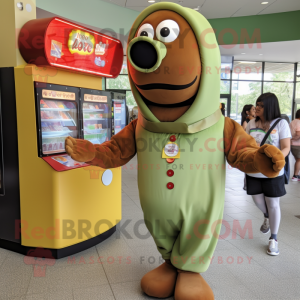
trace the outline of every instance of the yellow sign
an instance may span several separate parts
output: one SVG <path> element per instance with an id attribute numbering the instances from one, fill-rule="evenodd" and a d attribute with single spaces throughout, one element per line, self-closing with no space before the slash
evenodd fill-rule
<path id="1" fill-rule="evenodd" d="M 42 91 L 42 96 L 43 98 L 54 99 L 74 100 L 76 100 L 75 93 L 68 92 L 64 92 L 52 90 L 48 90 L 44 89 Z"/>
<path id="2" fill-rule="evenodd" d="M 85 94 L 84 97 L 84 101 L 93 102 L 98 102 L 107 103 L 107 96 L 93 95 L 89 94 Z"/>
<path id="3" fill-rule="evenodd" d="M 69 36 L 68 45 L 69 50 L 72 54 L 77 53 L 81 55 L 91 55 L 94 51 L 95 43 L 95 39 L 93 35 L 88 32 L 87 32 L 80 30 L 72 30 Z"/>

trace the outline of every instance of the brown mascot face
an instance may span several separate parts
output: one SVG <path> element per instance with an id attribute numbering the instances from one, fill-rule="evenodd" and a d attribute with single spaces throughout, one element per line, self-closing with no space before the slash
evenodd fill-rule
<path id="1" fill-rule="evenodd" d="M 147 36 L 164 44 L 167 49 L 167 53 L 158 69 L 150 73 L 139 72 L 129 64 L 129 69 L 131 77 L 136 87 L 147 105 L 154 115 L 161 121 L 174 121 L 184 114 L 192 104 L 199 89 L 201 69 L 201 62 L 198 44 L 196 38 L 192 29 L 185 19 L 177 13 L 166 10 L 162 10 L 153 13 L 146 18 L 141 24 L 137 31 L 135 37 L 142 36 Z M 150 69 L 155 63 L 155 54 L 149 42 L 144 42 L 139 45 L 135 52 L 131 51 L 131 57 L 137 66 Z"/>

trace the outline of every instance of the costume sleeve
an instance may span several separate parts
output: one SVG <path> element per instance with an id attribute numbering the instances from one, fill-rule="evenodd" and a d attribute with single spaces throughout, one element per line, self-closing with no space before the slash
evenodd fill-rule
<path id="1" fill-rule="evenodd" d="M 256 143 L 255 139 L 244 131 L 243 127 L 238 124 L 238 123 L 227 117 L 225 118 L 224 139 L 224 145 L 225 155 L 229 164 L 233 167 L 238 169 L 246 173 L 260 173 L 254 166 L 254 158 L 259 148 Z M 250 132 L 249 131 L 249 121 L 246 131 Z"/>
<path id="2" fill-rule="evenodd" d="M 136 153 L 135 133 L 137 121 L 137 119 L 131 122 L 117 134 L 112 137 L 111 140 L 99 145 L 94 145 L 95 151 L 95 158 L 92 160 L 87 162 L 88 164 L 98 166 L 105 169 L 119 167 L 124 165 L 133 158 Z"/>
<path id="3" fill-rule="evenodd" d="M 260 147 L 258 147 L 254 138 L 246 133 L 239 124 L 229 118 L 225 118 L 224 139 L 225 153 L 228 162 L 231 166 L 240 170 L 246 173 L 261 173 L 270 178 L 277 177 L 285 164 L 285 159 L 280 149 L 272 145 L 266 144 Z"/>

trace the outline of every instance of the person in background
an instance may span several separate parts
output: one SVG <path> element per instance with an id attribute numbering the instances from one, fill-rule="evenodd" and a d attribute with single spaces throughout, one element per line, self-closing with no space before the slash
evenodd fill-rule
<path id="1" fill-rule="evenodd" d="M 295 163 L 294 170 L 294 176 L 292 177 L 292 181 L 300 181 L 300 175 L 299 177 L 300 167 L 300 108 L 296 113 L 295 120 L 294 120 L 290 123 L 290 127 L 292 136 L 291 145 L 291 151 L 296 161 Z"/>
<path id="2" fill-rule="evenodd" d="M 252 196 L 253 200 L 258 208 L 264 213 L 264 221 L 260 229 L 263 234 L 268 234 L 271 229 L 271 234 L 268 247 L 267 254 L 272 255 L 279 255 L 277 236 L 281 219 L 280 198 L 286 194 L 285 185 L 284 167 L 276 178 L 268 178 L 261 173 L 247 174 L 246 176 L 247 188 L 247 194 Z M 255 138 L 255 139 L 259 147 L 266 134 L 276 121 L 280 118 L 280 120 L 269 135 L 265 143 L 273 145 L 280 149 L 285 157 L 290 153 L 290 144 L 291 134 L 289 126 L 286 120 L 281 119 L 281 114 L 278 100 L 275 94 L 271 93 L 264 93 L 256 100 L 256 118 L 251 120 L 247 125 L 246 132 Z"/>
<path id="3" fill-rule="evenodd" d="M 255 112 L 256 110 L 254 105 L 250 104 L 244 106 L 241 115 L 241 126 L 246 130 L 247 125 L 250 121 L 252 119 L 256 117 Z M 246 184 L 246 173 L 245 175 L 244 181 L 244 185 L 243 189 L 245 190 L 247 189 Z"/>
<path id="4" fill-rule="evenodd" d="M 223 115 L 224 117 L 225 115 L 225 104 L 224 103 L 220 103 L 220 109 Z"/>
<path id="5" fill-rule="evenodd" d="M 244 106 L 241 115 L 241 126 L 246 130 L 247 125 L 251 119 L 255 118 L 256 117 L 255 112 L 256 114 L 256 109 L 254 105 L 250 104 Z"/>

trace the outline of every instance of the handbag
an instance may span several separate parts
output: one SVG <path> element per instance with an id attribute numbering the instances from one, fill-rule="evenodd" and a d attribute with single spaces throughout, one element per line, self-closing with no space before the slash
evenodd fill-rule
<path id="1" fill-rule="evenodd" d="M 284 174 L 285 184 L 287 184 L 289 183 L 290 173 L 290 168 L 289 157 L 290 151 L 289 153 L 285 158 L 285 163 L 286 161 L 284 168 Z M 282 119 L 279 119 L 275 121 L 275 122 L 265 135 L 260 145 L 261 146 L 263 146 L 265 143 L 267 139 L 272 131 L 276 126 Z"/>

